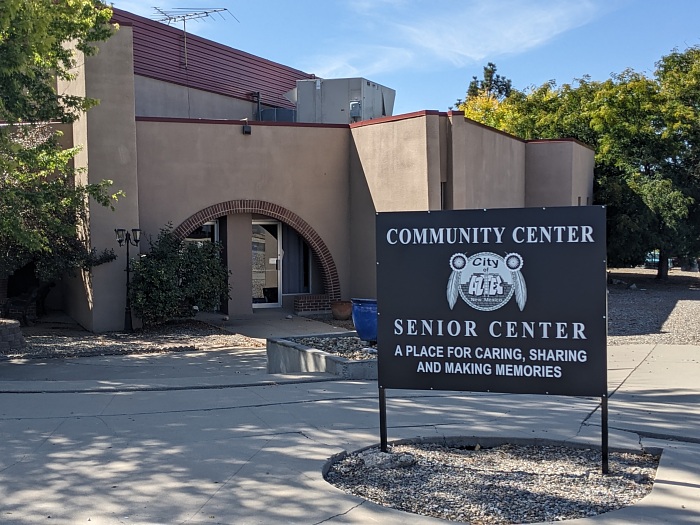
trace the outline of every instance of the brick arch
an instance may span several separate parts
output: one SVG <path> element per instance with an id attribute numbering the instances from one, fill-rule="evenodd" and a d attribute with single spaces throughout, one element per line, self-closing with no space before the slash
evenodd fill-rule
<path id="1" fill-rule="evenodd" d="M 204 223 L 226 215 L 241 213 L 262 214 L 280 221 L 295 229 L 304 239 L 317 257 L 321 266 L 323 286 L 329 302 L 340 300 L 340 283 L 336 266 L 329 250 L 322 239 L 309 224 L 296 214 L 281 206 L 266 201 L 256 200 L 231 200 L 208 207 L 192 215 L 182 223 L 174 230 L 174 234 L 182 239 Z"/>

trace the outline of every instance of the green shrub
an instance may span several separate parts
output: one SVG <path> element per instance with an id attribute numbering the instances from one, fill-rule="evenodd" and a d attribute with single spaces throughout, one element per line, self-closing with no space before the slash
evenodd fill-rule
<path id="1" fill-rule="evenodd" d="M 184 242 L 175 237 L 172 231 L 173 226 L 169 225 L 161 229 L 156 241 L 151 240 L 150 252 L 139 257 L 132 263 L 133 273 L 130 292 L 133 310 L 146 326 L 159 324 L 175 319 L 192 317 L 199 311 L 216 311 L 222 302 L 229 298 L 228 272 L 223 263 L 221 244 L 209 242 Z"/>

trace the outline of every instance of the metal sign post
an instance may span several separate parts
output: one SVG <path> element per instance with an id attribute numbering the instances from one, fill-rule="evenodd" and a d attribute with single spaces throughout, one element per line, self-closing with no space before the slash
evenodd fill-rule
<path id="1" fill-rule="evenodd" d="M 608 398 L 605 394 L 601 399 L 601 435 L 602 473 L 607 475 L 609 472 L 609 458 L 608 435 Z"/>
<path id="2" fill-rule="evenodd" d="M 386 399 L 386 390 L 380 386 L 379 389 L 379 404 L 380 426 L 380 448 L 382 452 L 388 452 L 388 439 L 387 422 Z"/>

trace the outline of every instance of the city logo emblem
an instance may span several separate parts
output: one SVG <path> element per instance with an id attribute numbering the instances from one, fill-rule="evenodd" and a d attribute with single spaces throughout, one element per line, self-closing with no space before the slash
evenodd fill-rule
<path id="1" fill-rule="evenodd" d="M 523 263 L 523 257 L 516 253 L 510 253 L 503 257 L 491 252 L 481 252 L 470 256 L 465 253 L 455 253 L 450 259 L 449 263 L 452 270 L 447 286 L 447 300 L 451 310 L 453 309 L 459 295 L 471 308 L 482 311 L 492 311 L 501 308 L 514 296 L 520 311 L 524 309 L 527 298 L 527 289 L 521 270 Z"/>

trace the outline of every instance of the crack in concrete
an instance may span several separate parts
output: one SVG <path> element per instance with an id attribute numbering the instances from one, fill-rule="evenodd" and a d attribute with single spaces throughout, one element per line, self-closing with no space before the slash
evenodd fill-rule
<path id="1" fill-rule="evenodd" d="M 190 517 L 179 523 L 186 524 L 195 518 L 211 500 L 229 484 L 231 480 L 259 454 L 270 442 L 269 440 L 261 447 L 241 465 L 225 480 L 221 483 L 219 485 L 215 491 L 205 500 L 197 510 L 192 513 Z"/>
<path id="2" fill-rule="evenodd" d="M 58 431 L 65 422 L 65 420 L 61 420 L 57 425 L 45 438 L 41 440 L 35 448 L 29 453 L 24 454 L 16 461 L 8 465 L 0 470 L 1 473 L 12 468 L 15 466 L 25 462 L 26 459 L 37 452 L 46 444 L 48 440 L 52 438 L 54 434 Z"/>
<path id="3" fill-rule="evenodd" d="M 643 359 L 640 361 L 638 365 L 633 368 L 629 373 L 612 392 L 609 393 L 608 398 L 609 399 L 617 393 L 617 392 L 638 369 L 642 366 L 657 347 L 658 345 L 655 344 Z"/>
<path id="4" fill-rule="evenodd" d="M 52 390 L 48 389 L 34 390 L 0 390 L 0 394 L 14 394 L 18 395 L 29 394 L 69 394 L 92 393 L 104 393 L 109 394 L 139 392 L 163 392 L 176 391 L 230 389 L 245 388 L 261 386 L 267 387 L 273 386 L 330 382 L 342 381 L 344 378 L 336 377 L 324 378 L 298 380 L 280 381 L 262 381 L 250 383 L 245 383 L 233 385 L 224 384 L 212 385 L 164 386 L 127 386 L 120 388 L 92 388 L 74 389 Z"/>
<path id="5" fill-rule="evenodd" d="M 664 441 L 671 441 L 685 443 L 700 444 L 700 438 L 686 436 L 682 436 L 671 434 L 651 432 L 646 431 L 629 429 L 618 427 L 609 427 L 612 429 L 619 431 L 637 434 L 640 439 L 640 444 L 642 438 L 652 439 L 656 439 Z"/>
<path id="6" fill-rule="evenodd" d="M 684 443 L 700 444 L 700 438 L 663 433 L 651 432 L 621 427 L 609 426 L 609 430 L 614 430 L 631 434 L 634 434 L 638 436 L 638 440 L 641 446 L 643 438 L 654 439 L 665 441 L 672 441 Z M 586 424 L 586 426 L 596 427 L 600 427 L 600 424 Z"/>
<path id="7" fill-rule="evenodd" d="M 653 346 L 643 359 L 631 370 L 615 389 L 608 393 L 608 400 L 614 396 L 627 381 L 646 361 L 656 348 L 659 345 L 653 345 Z M 588 422 L 599 409 L 601 408 L 602 402 L 599 402 L 586 416 L 582 421 L 576 434 L 578 436 L 581 432 L 584 426 L 601 426 L 594 424 L 589 424 Z M 637 433 L 636 431 L 627 430 L 628 432 Z M 624 429 L 615 429 L 619 431 Z"/>
<path id="8" fill-rule="evenodd" d="M 143 412 L 136 412 L 105 414 L 98 414 L 104 418 L 112 417 L 141 416 L 171 414 L 178 414 L 223 411 L 256 408 L 263 408 L 271 406 L 286 406 L 333 401 L 362 400 L 375 399 L 365 396 L 357 396 L 353 397 L 340 397 L 282 402 L 274 402 L 244 405 L 235 406 L 217 407 L 184 409 Z M 0 417 L 0 421 L 42 420 L 48 420 L 55 419 L 66 420 L 78 417 L 95 417 L 95 414 L 84 414 L 79 416 L 74 415 L 56 416 L 28 417 L 10 417 L 6 418 Z"/>
<path id="9" fill-rule="evenodd" d="M 344 516 L 356 509 L 367 503 L 367 501 L 363 501 L 353 506 L 344 512 L 336 514 L 318 522 L 311 525 L 318 525 L 329 522 L 336 519 L 336 518 Z"/>

